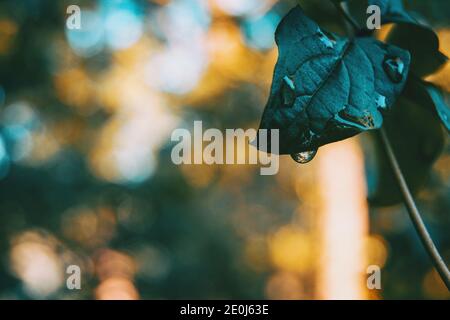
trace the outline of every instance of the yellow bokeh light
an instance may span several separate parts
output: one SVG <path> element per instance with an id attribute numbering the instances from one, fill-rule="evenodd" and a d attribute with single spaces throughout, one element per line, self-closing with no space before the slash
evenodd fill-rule
<path id="1" fill-rule="evenodd" d="M 306 297 L 302 283 L 300 279 L 297 274 L 293 273 L 285 272 L 278 272 L 271 276 L 268 280 L 266 286 L 266 296 L 268 299 L 279 300 L 294 300 L 305 299 Z"/>
<path id="2" fill-rule="evenodd" d="M 14 37 L 18 31 L 18 27 L 15 22 L 7 19 L 1 19 L 0 22 L 0 55 L 6 54 L 10 49 L 12 46 L 13 41 Z"/>
<path id="3" fill-rule="evenodd" d="M 269 249 L 271 260 L 274 266 L 279 269 L 282 270 L 295 273 L 300 273 L 308 271 L 314 266 L 315 251 L 312 239 L 305 233 L 291 226 L 285 226 L 278 230 L 269 240 Z"/>

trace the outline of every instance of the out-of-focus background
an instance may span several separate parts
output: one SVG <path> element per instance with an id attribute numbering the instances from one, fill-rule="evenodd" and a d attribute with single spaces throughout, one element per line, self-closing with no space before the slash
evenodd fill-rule
<path id="1" fill-rule="evenodd" d="M 377 209 L 368 207 L 365 194 L 375 170 L 370 167 L 371 150 L 358 137 L 324 147 L 311 164 L 299 165 L 287 157 L 282 157 L 278 176 L 261 176 L 256 165 L 174 165 L 170 159 L 172 129 L 192 126 L 193 120 L 202 120 L 204 127 L 227 128 L 257 128 L 268 94 L 277 53 L 274 43 L 274 31 L 281 18 L 297 1 L 267 0 L 101 0 L 97 1 L 3 0 L 0 4 L 0 299 L 163 299 L 178 298 L 303 299 L 352 298 L 369 299 L 412 298 L 450 298 L 449 294 L 433 269 L 401 205 Z M 433 235 L 446 260 L 450 262 L 450 158 L 447 145 L 446 151 L 435 164 L 428 184 L 418 196 L 418 202 Z M 408 1 L 433 22 L 441 39 L 442 51 L 450 55 L 450 31 L 444 13 L 427 6 L 428 1 Z M 300 1 L 307 12 L 325 28 L 338 29 L 339 19 L 329 1 Z M 67 6 L 77 4 L 82 10 L 82 31 L 65 28 Z M 69 290 L 66 286 L 66 267 L 74 264 L 80 266 L 82 273 L 82 290 Z M 381 266 L 382 286 L 381 290 L 367 290 L 365 269 L 370 265 Z M 450 90 L 448 66 L 434 78 Z"/>

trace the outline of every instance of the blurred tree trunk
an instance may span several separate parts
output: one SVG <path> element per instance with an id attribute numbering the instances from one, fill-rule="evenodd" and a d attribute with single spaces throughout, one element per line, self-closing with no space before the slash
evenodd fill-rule
<path id="1" fill-rule="evenodd" d="M 357 139 L 349 139 L 322 147 L 318 156 L 318 182 L 322 200 L 322 205 L 320 215 L 319 229 L 321 233 L 320 246 L 321 255 L 317 294 L 320 299 L 366 299 L 365 278 L 365 254 L 363 248 L 365 240 L 368 234 L 368 207 L 366 199 L 366 187 L 363 154 Z"/>

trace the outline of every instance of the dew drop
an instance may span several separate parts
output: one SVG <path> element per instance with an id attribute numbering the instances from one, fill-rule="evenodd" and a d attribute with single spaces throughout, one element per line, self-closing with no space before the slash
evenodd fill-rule
<path id="1" fill-rule="evenodd" d="M 312 151 L 308 151 L 292 154 L 291 155 L 292 159 L 297 162 L 301 164 L 305 164 L 311 161 L 315 157 L 317 153 L 317 149 Z"/>
<path id="2" fill-rule="evenodd" d="M 371 113 L 367 111 L 356 113 L 358 114 L 348 112 L 348 108 L 344 108 L 339 112 L 335 115 L 334 119 L 338 121 L 341 124 L 348 126 L 355 127 L 361 130 L 366 130 L 371 129 L 375 127 L 374 119 Z"/>
<path id="3" fill-rule="evenodd" d="M 295 85 L 293 81 L 289 76 L 285 76 L 283 79 L 283 80 L 285 84 L 286 85 L 292 90 L 294 91 L 295 89 Z"/>
<path id="4" fill-rule="evenodd" d="M 285 76 L 283 79 L 283 83 L 281 89 L 281 93 L 282 103 L 284 107 L 290 107 L 292 106 L 294 102 L 296 97 L 295 92 L 295 85 L 293 81 L 289 76 Z"/>
<path id="5" fill-rule="evenodd" d="M 386 97 L 382 95 L 379 94 L 377 98 L 376 99 L 376 107 L 379 109 L 386 109 L 387 105 L 386 101 Z"/>
<path id="6" fill-rule="evenodd" d="M 404 71 L 405 67 L 404 63 L 402 59 L 398 57 L 387 56 L 383 62 L 383 66 L 384 70 L 388 76 L 393 82 L 398 83 L 402 81 L 403 79 Z"/>
<path id="7" fill-rule="evenodd" d="M 333 49 L 336 43 L 337 42 L 333 39 L 331 39 L 325 35 L 321 29 L 319 27 L 316 32 L 316 33 L 319 37 L 319 40 L 329 49 Z"/>

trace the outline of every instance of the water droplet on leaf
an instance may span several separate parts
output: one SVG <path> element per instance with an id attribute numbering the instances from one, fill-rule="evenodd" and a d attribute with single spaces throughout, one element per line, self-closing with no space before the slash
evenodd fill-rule
<path id="1" fill-rule="evenodd" d="M 378 95 L 377 99 L 376 100 L 376 107 L 380 109 L 386 109 L 387 105 L 386 101 L 386 97 L 382 95 Z"/>
<path id="2" fill-rule="evenodd" d="M 295 85 L 293 81 L 289 76 L 285 76 L 283 79 L 285 85 L 287 85 L 290 89 L 294 91 L 295 89 Z"/>
<path id="3" fill-rule="evenodd" d="M 301 164 L 305 164 L 309 162 L 314 158 L 317 153 L 317 149 L 312 151 L 308 151 L 292 154 L 291 155 L 292 159 L 297 162 Z"/>
<path id="4" fill-rule="evenodd" d="M 404 69 L 405 71 L 405 66 L 403 60 L 398 57 L 391 57 L 389 56 L 384 59 L 383 66 L 384 70 L 388 76 L 392 81 L 396 83 L 400 83 L 403 79 Z"/>
<path id="5" fill-rule="evenodd" d="M 348 112 L 348 108 L 344 108 L 335 115 L 334 118 L 336 120 L 341 124 L 352 127 L 356 127 L 362 130 L 370 129 L 375 127 L 374 119 L 370 112 L 366 112 L 358 113 L 357 114 Z"/>
<path id="6" fill-rule="evenodd" d="M 334 39 L 331 39 L 324 34 L 320 28 L 318 28 L 317 31 L 317 35 L 319 36 L 319 40 L 327 47 L 325 48 L 333 49 L 336 42 Z"/>
<path id="7" fill-rule="evenodd" d="M 288 76 L 283 77 L 283 81 L 281 89 L 281 94 L 283 107 L 291 107 L 294 102 L 296 97 L 295 94 L 295 85 L 291 78 Z"/>

